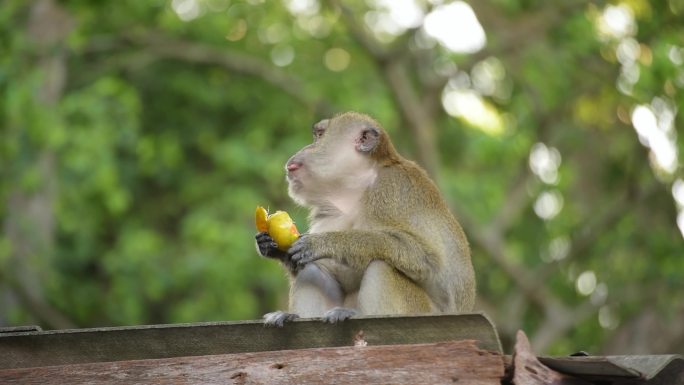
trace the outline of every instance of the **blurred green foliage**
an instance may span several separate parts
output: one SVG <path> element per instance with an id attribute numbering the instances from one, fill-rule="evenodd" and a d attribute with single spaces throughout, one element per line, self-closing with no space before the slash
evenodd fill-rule
<path id="1" fill-rule="evenodd" d="M 415 159 L 430 159 L 417 142 L 401 93 L 389 72 L 393 63 L 402 66 L 433 128 L 438 167 L 432 171 L 465 227 L 473 246 L 481 309 L 494 316 L 506 344 L 520 327 L 536 338 L 537 348 L 563 355 L 576 351 L 684 351 L 684 331 L 673 332 L 666 340 L 630 345 L 628 336 L 684 322 L 684 244 L 675 220 L 684 202 L 677 204 L 672 194 L 682 177 L 681 110 L 684 106 L 684 10 L 679 1 L 574 1 L 563 4 L 518 0 L 470 2 L 487 34 L 487 45 L 473 54 L 450 52 L 414 26 L 388 36 L 367 27 L 368 12 L 384 12 L 380 1 L 343 2 L 352 12 L 352 21 L 332 2 L 206 0 L 104 1 L 71 0 L 59 3 L 71 26 L 64 38 L 41 46 L 31 34 L 30 19 L 39 1 L 5 0 L 0 7 L 0 210 L 5 230 L 0 236 L 0 326 L 39 323 L 47 327 L 63 327 L 40 308 L 56 311 L 77 327 L 251 319 L 287 305 L 287 277 L 278 264 L 258 257 L 254 249 L 254 207 L 260 205 L 289 211 L 304 230 L 307 213 L 288 199 L 282 166 L 290 155 L 310 141 L 310 124 L 331 113 L 354 109 L 371 114 L 386 126 L 403 154 Z M 675 169 L 658 165 L 654 143 L 643 145 L 632 125 L 636 106 L 648 106 L 675 147 Z M 601 32 L 611 8 L 631 21 L 631 33 Z M 51 103 L 43 97 L 55 71 L 49 60 L 64 66 L 65 83 Z M 468 113 L 449 113 L 448 93 L 459 103 L 476 98 Z M 534 172 L 534 153 L 555 164 L 550 170 Z M 366 34 L 390 55 L 375 54 L 358 34 Z M 425 13 L 442 2 L 417 2 Z M 293 11 L 295 3 L 308 5 L 308 11 Z M 31 204 L 46 203 L 36 215 Z"/>

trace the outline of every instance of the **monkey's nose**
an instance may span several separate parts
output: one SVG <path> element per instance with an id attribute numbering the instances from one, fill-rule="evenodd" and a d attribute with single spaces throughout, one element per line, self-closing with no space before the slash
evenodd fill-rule
<path id="1" fill-rule="evenodd" d="M 302 167 L 302 163 L 298 162 L 288 162 L 286 166 L 286 168 L 288 172 L 292 172 Z"/>

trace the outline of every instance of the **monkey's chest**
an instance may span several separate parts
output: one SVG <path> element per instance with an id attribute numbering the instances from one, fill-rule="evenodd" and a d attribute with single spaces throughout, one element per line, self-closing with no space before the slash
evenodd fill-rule
<path id="1" fill-rule="evenodd" d="M 358 215 L 352 214 L 346 214 L 341 213 L 337 214 L 318 218 L 311 222 L 310 226 L 309 233 L 317 233 L 349 230 L 356 228 L 359 221 Z"/>
<path id="2" fill-rule="evenodd" d="M 337 220 L 323 220 L 311 225 L 309 232 L 312 233 L 318 233 L 338 231 L 342 231 L 347 230 L 351 228 L 352 222 L 348 220 L 343 221 Z"/>

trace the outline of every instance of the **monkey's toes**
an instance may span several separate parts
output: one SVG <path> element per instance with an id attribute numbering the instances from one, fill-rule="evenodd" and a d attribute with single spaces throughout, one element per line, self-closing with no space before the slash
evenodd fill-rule
<path id="1" fill-rule="evenodd" d="M 268 313 L 263 316 L 264 322 L 264 326 L 271 327 L 277 327 L 282 328 L 285 322 L 290 322 L 300 317 L 297 314 L 280 311 L 276 311 L 274 312 Z"/>
<path id="2" fill-rule="evenodd" d="M 329 323 L 334 324 L 345 320 L 357 315 L 357 311 L 353 309 L 340 307 L 336 307 L 325 312 L 323 316 L 323 321 Z"/>

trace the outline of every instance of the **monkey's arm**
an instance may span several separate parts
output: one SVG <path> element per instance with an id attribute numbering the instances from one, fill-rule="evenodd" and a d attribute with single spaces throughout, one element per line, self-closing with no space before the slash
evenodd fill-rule
<path id="1" fill-rule="evenodd" d="M 328 232 L 305 235 L 295 242 L 288 252 L 291 256 L 292 263 L 300 267 L 319 259 L 326 258 L 332 258 L 355 269 L 364 270 L 372 260 L 382 260 L 395 268 L 416 282 L 425 282 L 440 263 L 438 255 L 430 248 L 425 245 L 416 237 L 407 232 L 396 230 L 377 231 L 367 230 L 345 230 L 347 231 Z"/>

